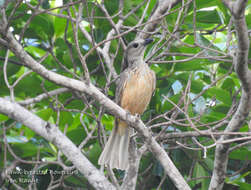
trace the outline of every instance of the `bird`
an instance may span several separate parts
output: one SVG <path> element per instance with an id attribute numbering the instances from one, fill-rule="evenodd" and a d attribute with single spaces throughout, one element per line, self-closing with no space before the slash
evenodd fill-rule
<path id="1" fill-rule="evenodd" d="M 115 102 L 124 109 L 131 114 L 137 116 L 141 115 L 146 109 L 155 90 L 156 84 L 156 79 L 155 72 L 149 68 L 148 64 L 144 60 L 144 53 L 147 45 L 151 43 L 154 40 L 149 38 L 147 39 L 137 39 L 129 43 L 125 51 L 124 56 L 124 64 L 128 66 L 121 73 L 118 80 L 117 85 L 115 96 Z M 114 168 L 122 170 L 127 170 L 129 163 L 129 150 L 130 137 L 133 132 L 133 128 L 129 127 L 127 123 L 119 118 L 115 118 L 115 126 L 114 126 L 106 144 L 98 160 L 98 164 L 108 166 L 112 169 Z"/>

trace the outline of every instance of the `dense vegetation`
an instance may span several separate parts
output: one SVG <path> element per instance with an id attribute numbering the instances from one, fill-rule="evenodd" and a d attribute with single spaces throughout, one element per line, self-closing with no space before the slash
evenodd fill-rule
<path id="1" fill-rule="evenodd" d="M 144 38 L 150 37 L 155 40 L 147 49 L 145 59 L 157 76 L 156 91 L 147 110 L 141 118 L 162 149 L 166 151 L 181 174 L 192 189 L 208 189 L 213 174 L 220 173 L 217 169 L 220 160 L 215 154 L 224 144 L 224 151 L 218 151 L 218 155 L 222 155 L 223 163 L 228 163 L 226 171 L 221 170 L 225 189 L 251 189 L 251 159 L 250 117 L 246 115 L 250 109 L 250 97 L 241 98 L 245 90 L 250 91 L 250 80 L 244 79 L 249 67 L 242 68 L 240 64 L 247 65 L 251 62 L 250 57 L 245 57 L 242 45 L 248 48 L 249 41 L 245 34 L 251 35 L 251 1 L 243 1 L 244 11 L 238 14 L 245 16 L 246 23 L 237 25 L 242 18 L 219 0 L 187 0 L 183 1 L 147 0 L 112 1 L 107 0 L 69 1 L 32 0 L 26 1 L 17 0 L 1 2 L 0 51 L 0 97 L 3 102 L 15 102 L 47 122 L 57 127 L 81 150 L 83 155 L 98 169 L 97 160 L 114 124 L 114 115 L 122 117 L 121 112 L 116 112 L 100 99 L 91 89 L 78 89 L 78 83 L 71 82 L 72 87 L 40 69 L 34 69 L 40 63 L 48 71 L 89 84 L 88 81 L 110 99 L 114 101 L 115 82 L 120 72 L 123 61 L 123 53 L 127 43 L 133 40 L 136 36 Z M 18 120 L 16 112 L 10 113 L 0 106 L 0 173 L 0 189 L 48 189 L 90 189 L 97 188 L 89 179 L 74 163 L 68 155 L 62 153 L 62 149 L 42 135 L 28 127 L 21 121 L 28 121 L 27 117 Z M 136 157 L 141 159 L 138 166 L 136 189 L 176 189 L 172 176 L 166 173 L 162 163 L 151 150 L 147 149 L 146 142 L 139 130 L 134 137 L 139 152 Z M 101 169 L 100 175 L 105 175 L 115 186 L 122 183 L 124 176 L 131 176 L 123 171 Z M 22 54 L 11 40 L 10 34 L 27 54 Z M 30 56 L 35 62 L 28 62 L 26 56 Z M 242 3 L 236 1 L 236 8 Z M 238 126 L 233 128 L 236 121 Z M 155 16 L 159 10 L 159 17 Z"/>

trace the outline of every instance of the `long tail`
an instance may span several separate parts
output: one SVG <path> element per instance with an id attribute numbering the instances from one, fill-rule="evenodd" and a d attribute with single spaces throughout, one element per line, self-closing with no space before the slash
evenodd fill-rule
<path id="1" fill-rule="evenodd" d="M 118 168 L 116 169 L 126 170 L 128 166 L 129 161 L 128 158 L 129 154 L 128 152 L 130 137 L 130 127 L 127 127 L 125 123 L 123 121 L 119 121 L 117 125 L 114 127 L 110 136 L 100 157 L 99 156 L 98 164 L 101 165 L 108 165 L 112 168 Z M 121 132 L 121 128 L 122 130 L 124 132 Z"/>

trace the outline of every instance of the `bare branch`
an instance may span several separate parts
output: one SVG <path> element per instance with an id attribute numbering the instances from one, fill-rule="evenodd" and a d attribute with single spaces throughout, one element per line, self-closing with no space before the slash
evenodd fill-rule
<path id="1" fill-rule="evenodd" d="M 148 33 L 144 33 L 147 32 L 151 32 L 155 31 L 157 25 L 160 23 L 161 17 L 163 15 L 174 6 L 182 0 L 160 0 L 157 8 L 149 20 L 150 22 L 150 23 L 145 26 L 143 30 L 144 31 L 137 36 L 140 38 L 146 38 L 150 36 Z M 152 20 L 154 22 L 151 22 Z"/>
<path id="2" fill-rule="evenodd" d="M 242 84 L 242 89 L 243 87 L 240 103 L 236 112 L 228 125 L 225 130 L 225 132 L 231 132 L 238 131 L 243 124 L 250 111 L 251 107 L 251 72 L 248 68 L 248 60 L 249 42 L 248 31 L 244 13 L 247 2 L 247 0 L 243 1 L 235 1 L 237 2 L 223 0 L 223 2 L 230 10 L 233 16 L 233 21 L 235 26 L 238 43 L 238 47 L 236 53 L 238 54 L 234 58 L 234 62 L 235 70 Z M 216 147 L 214 166 L 213 175 L 211 180 L 209 190 L 221 190 L 223 187 L 227 169 L 229 149 L 230 144 L 218 144 Z M 227 140 L 231 137 L 227 135 L 221 137 L 221 141 Z"/>
<path id="3" fill-rule="evenodd" d="M 59 85 L 76 90 L 77 91 L 83 92 L 89 95 L 95 99 L 110 112 L 119 118 L 120 118 L 127 122 L 129 125 L 134 127 L 140 134 L 147 145 L 149 150 L 153 153 L 160 162 L 165 170 L 167 174 L 172 180 L 177 188 L 183 190 L 190 189 L 190 188 L 169 157 L 165 151 L 156 141 L 152 136 L 150 130 L 146 128 L 142 121 L 138 119 L 138 117 L 130 115 L 124 110 L 108 98 L 98 90 L 95 86 L 90 83 L 83 82 L 63 76 L 48 70 L 43 66 L 37 63 L 31 56 L 27 54 L 19 43 L 18 43 L 10 32 L 5 33 L 4 28 L 0 28 L 0 32 L 4 35 L 7 41 L 9 42 L 11 51 L 24 63 L 24 65 L 28 67 L 43 77 Z M 67 155 L 69 153 L 63 152 Z"/>
<path id="4" fill-rule="evenodd" d="M 31 98 L 21 101 L 18 102 L 19 104 L 24 106 L 27 105 L 39 102 L 44 99 L 48 98 L 48 97 L 60 94 L 66 92 L 70 91 L 70 89 L 64 88 L 58 88 L 60 89 L 53 90 L 47 93 L 45 93 L 41 94 L 34 98 Z"/>
<path id="5" fill-rule="evenodd" d="M 22 123 L 26 126 L 57 146 L 78 169 L 88 180 L 91 185 L 97 189 L 115 189 L 113 185 L 109 183 L 109 182 L 101 172 L 94 167 L 91 163 L 73 143 L 61 132 L 57 126 L 51 124 L 44 121 L 37 116 L 27 110 L 19 105 L 2 98 L 0 98 L 0 112 Z"/>

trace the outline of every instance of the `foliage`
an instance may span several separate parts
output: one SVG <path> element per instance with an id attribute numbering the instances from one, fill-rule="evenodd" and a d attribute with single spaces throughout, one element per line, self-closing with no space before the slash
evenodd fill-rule
<path id="1" fill-rule="evenodd" d="M 152 129 L 158 140 L 165 148 L 181 173 L 186 179 L 191 187 L 204 190 L 208 189 L 213 167 L 214 155 L 214 139 L 209 135 L 198 135 L 173 138 L 170 134 L 193 132 L 192 122 L 198 130 L 210 132 L 211 128 L 216 132 L 222 132 L 235 111 L 240 99 L 241 84 L 233 70 L 231 52 L 236 46 L 236 41 L 232 25 L 228 26 L 231 16 L 224 5 L 219 0 L 203 1 L 197 0 L 193 3 L 184 0 L 185 6 L 180 3 L 171 9 L 153 35 L 154 43 L 149 46 L 145 56 L 158 78 L 156 91 L 147 110 L 141 118 Z M 44 0 L 38 9 L 46 11 L 35 12 L 39 1 L 31 0 L 30 3 L 21 3 L 18 7 L 15 1 L 8 4 L 6 15 L 11 18 L 11 29 L 28 53 L 48 69 L 63 75 L 73 78 L 82 79 L 84 72 L 77 48 L 76 35 L 82 55 L 86 55 L 93 45 L 107 39 L 107 35 L 113 28 L 111 21 L 117 23 L 118 19 L 119 1 L 104 1 L 104 5 L 112 19 L 109 20 L 100 7 L 100 1 L 91 0 L 85 1 L 81 19 L 81 26 L 86 30 L 93 41 L 89 41 L 80 29 L 75 36 L 76 23 L 66 18 L 70 17 L 76 19 L 77 12 L 80 8 L 80 3 L 75 1 L 69 6 L 68 1 L 63 1 L 63 7 L 59 7 L 54 1 Z M 9 176 L 18 184 L 25 189 L 29 184 L 29 180 L 36 180 L 37 189 L 44 189 L 48 187 L 51 181 L 60 180 L 63 185 L 54 189 L 61 189 L 67 186 L 74 188 L 91 189 L 86 179 L 75 168 L 65 173 L 62 163 L 66 166 L 71 166 L 67 158 L 60 153 L 54 145 L 48 142 L 20 123 L 0 114 L 1 155 L 0 168 L 16 164 Z M 114 117 L 90 97 L 70 90 L 24 106 L 46 121 L 56 124 L 77 146 L 81 146 L 83 152 L 94 165 L 99 168 L 97 161 L 102 149 L 104 135 L 110 133 L 114 122 Z M 5 69 L 4 62 L 7 52 L 6 48 L 0 48 L 0 96 L 10 98 L 12 92 L 16 102 L 20 102 L 57 89 L 62 88 L 33 72 L 26 75 L 30 70 L 22 65 L 13 53 L 9 53 L 9 60 Z M 226 189 L 250 189 L 251 183 L 250 144 L 234 150 L 230 153 L 228 172 L 229 176 L 226 180 Z M 175 189 L 174 185 L 166 176 L 160 164 L 151 153 L 147 152 L 141 159 L 137 182 L 137 189 Z M 101 89 L 108 96 L 113 100 L 115 91 L 114 77 L 100 52 L 95 50 L 87 57 L 87 64 L 92 83 Z M 123 48 L 117 37 L 111 41 L 109 55 L 117 73 L 120 73 L 123 57 Z M 121 33 L 136 25 L 144 12 L 147 3 L 143 3 L 140 8 L 124 20 L 123 27 L 119 28 Z M 123 8 L 123 15 L 127 14 L 143 1 L 125 1 Z M 149 1 L 149 5 L 143 21 L 147 22 L 157 1 Z M 247 26 L 251 30 L 251 0 L 246 9 Z M 127 43 L 135 38 L 137 32 L 133 31 L 122 36 Z M 12 182 L 7 179 L 0 184 L 9 189 L 15 189 Z M 115 174 L 119 181 L 123 179 L 124 172 L 114 170 Z M 242 137 L 250 130 L 246 123 L 241 129 Z M 231 146 L 238 146 L 243 141 L 235 141 Z M 43 161 L 47 164 L 35 164 L 36 160 Z M 137 140 L 139 148 L 141 144 L 140 138 Z M 197 142 L 201 144 L 207 149 L 202 149 Z M 8 87 L 7 82 L 10 86 L 15 84 L 14 88 Z M 217 139 L 220 135 L 213 135 Z"/>

